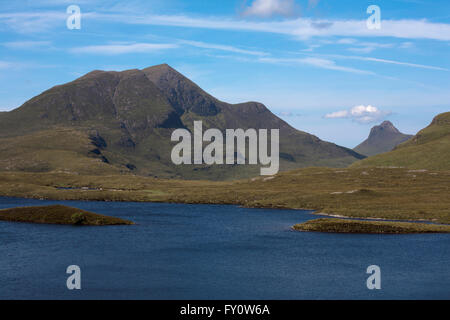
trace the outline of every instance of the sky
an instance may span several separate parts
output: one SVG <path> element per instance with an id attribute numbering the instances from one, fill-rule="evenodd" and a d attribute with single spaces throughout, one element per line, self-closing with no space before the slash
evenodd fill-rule
<path id="1" fill-rule="evenodd" d="M 0 0 L 0 111 L 8 111 L 18 107 L 28 100 L 53 86 L 71 81 L 93 70 L 126 70 L 167 63 L 219 99 L 231 103 L 250 101 L 262 102 L 274 113 L 296 128 L 314 134 L 324 140 L 353 148 L 367 137 L 371 127 L 389 119 L 401 132 L 413 134 L 429 124 L 436 114 L 450 110 L 450 1 L 394 0 L 353 1 L 345 0 L 137 0 L 123 1 L 103 0 L 54 0 L 12 1 Z M 71 8 L 73 4 L 80 9 L 79 19 Z M 367 9 L 372 5 L 378 6 L 375 11 Z"/>

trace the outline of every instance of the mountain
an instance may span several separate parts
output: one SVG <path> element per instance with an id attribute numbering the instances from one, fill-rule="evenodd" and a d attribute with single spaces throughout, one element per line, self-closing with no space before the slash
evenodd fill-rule
<path id="1" fill-rule="evenodd" d="M 190 80 L 166 64 L 139 70 L 135 69 L 121 72 L 105 71 L 93 71 L 71 82 L 56 86 L 31 99 L 15 110 L 0 114 L 0 170 L 34 172 L 69 172 L 77 174 L 113 174 L 118 173 L 171 178 L 224 180 L 259 175 L 260 165 L 174 165 L 171 160 L 171 150 L 176 143 L 170 141 L 171 133 L 177 128 L 186 128 L 193 131 L 193 120 L 203 120 L 203 131 L 209 128 L 219 128 L 223 133 L 226 128 L 280 129 L 280 171 L 307 166 L 321 166 L 344 167 L 364 157 L 354 151 L 322 140 L 310 134 L 295 129 L 269 111 L 263 104 L 256 102 L 228 104 L 211 96 Z"/>
<path id="2" fill-rule="evenodd" d="M 374 126 L 371 130 L 368 138 L 363 142 L 353 149 L 355 151 L 359 153 L 367 156 L 371 156 L 382 153 L 390 151 L 396 146 L 401 143 L 404 142 L 412 137 L 412 135 L 403 134 L 389 121 L 383 121 L 380 125 Z"/>
<path id="3" fill-rule="evenodd" d="M 450 112 L 446 112 L 438 115 L 433 120 L 430 125 L 420 131 L 412 138 L 397 146 L 393 151 L 373 156 L 357 162 L 352 165 L 352 167 L 383 166 L 388 166 L 405 167 L 413 169 L 446 170 L 450 170 Z"/>

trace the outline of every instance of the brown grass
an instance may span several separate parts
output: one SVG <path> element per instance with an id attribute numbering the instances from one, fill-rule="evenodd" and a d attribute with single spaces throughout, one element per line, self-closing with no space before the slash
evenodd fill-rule
<path id="1" fill-rule="evenodd" d="M 14 222 L 22 222 L 48 224 L 88 225 L 96 226 L 115 225 L 130 225 L 134 223 L 123 219 L 98 214 L 76 208 L 60 205 L 52 205 L 49 206 L 20 207 L 0 210 L 0 220 Z"/>

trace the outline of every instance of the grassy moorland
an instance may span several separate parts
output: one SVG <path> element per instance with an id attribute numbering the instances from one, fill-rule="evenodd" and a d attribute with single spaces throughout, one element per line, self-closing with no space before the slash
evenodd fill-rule
<path id="1" fill-rule="evenodd" d="M 399 220 L 422 220 L 450 223 L 450 171 L 418 170 L 403 168 L 374 168 L 363 168 L 336 169 L 328 168 L 309 168 L 280 173 L 272 177 L 258 177 L 244 180 L 220 182 L 206 181 L 167 180 L 130 175 L 91 176 L 66 173 L 30 173 L 4 172 L 0 173 L 0 195 L 22 197 L 69 200 L 140 201 L 221 204 L 234 204 L 252 207 L 307 209 L 315 210 L 319 213 L 365 218 L 381 218 Z"/>
<path id="2" fill-rule="evenodd" d="M 367 221 L 343 219 L 325 218 L 311 220 L 300 224 L 293 225 L 293 229 L 299 231 L 329 232 L 332 233 L 364 233 L 387 234 L 425 233 L 450 233 L 450 226 L 444 225 L 436 225 L 420 223 L 386 221 Z"/>
<path id="3" fill-rule="evenodd" d="M 12 222 L 25 222 L 30 223 L 53 224 L 80 225 L 102 226 L 109 225 L 130 225 L 134 223 L 123 219 L 98 214 L 76 208 L 60 205 L 52 205 L 50 206 L 21 207 L 4 209 L 0 210 L 0 220 Z"/>

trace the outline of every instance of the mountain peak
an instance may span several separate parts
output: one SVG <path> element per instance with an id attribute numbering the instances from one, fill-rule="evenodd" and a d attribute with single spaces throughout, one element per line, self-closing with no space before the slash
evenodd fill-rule
<path id="1" fill-rule="evenodd" d="M 175 74 L 178 76 L 185 78 L 182 74 L 172 67 L 166 63 L 161 64 L 152 66 L 142 69 L 142 72 L 147 73 L 151 73 L 166 74 L 168 73 Z"/>
<path id="2" fill-rule="evenodd" d="M 371 130 L 369 137 L 369 140 L 371 136 L 386 133 L 401 134 L 399 130 L 392 124 L 392 122 L 385 120 L 387 121 L 383 121 L 380 125 L 374 126 Z"/>
<path id="3" fill-rule="evenodd" d="M 203 90 L 199 86 L 167 64 L 161 64 L 143 70 L 107 71 L 95 70 L 74 81 L 51 88 L 31 99 L 15 110 L 0 114 L 0 138 L 7 138 L 7 147 L 3 146 L 0 155 L 0 170 L 12 170 L 38 172 L 57 171 L 62 170 L 90 174 L 91 172 L 109 174 L 118 172 L 172 178 L 207 179 L 225 179 L 249 177 L 259 173 L 259 166 L 176 166 L 171 159 L 171 150 L 174 146 L 171 136 L 176 127 L 192 130 L 194 121 L 203 121 L 203 129 L 215 128 L 223 132 L 227 129 L 280 129 L 279 153 L 281 171 L 308 166 L 345 166 L 363 157 L 354 151 L 323 141 L 307 133 L 296 130 L 275 115 L 261 103 L 253 102 L 230 104 L 217 99 Z M 21 160 L 17 160 L 17 153 L 21 153 Z"/>
<path id="4" fill-rule="evenodd" d="M 207 93 L 192 81 L 176 70 L 167 64 L 161 64 L 141 70 L 149 80 L 155 84 L 166 96 L 177 112 L 180 115 L 188 111 L 191 111 L 199 115 L 208 116 L 213 116 L 219 113 L 222 103 Z"/>
<path id="5" fill-rule="evenodd" d="M 391 122 L 386 120 L 379 125 L 374 126 L 371 130 L 368 138 L 362 143 L 353 149 L 357 152 L 365 155 L 370 156 L 390 151 L 399 144 L 407 140 L 413 136 L 407 135 L 400 132 Z"/>
<path id="6" fill-rule="evenodd" d="M 380 126 L 387 127 L 394 127 L 394 125 L 392 124 L 393 123 L 387 120 L 386 120 L 384 121 L 380 124 Z"/>

